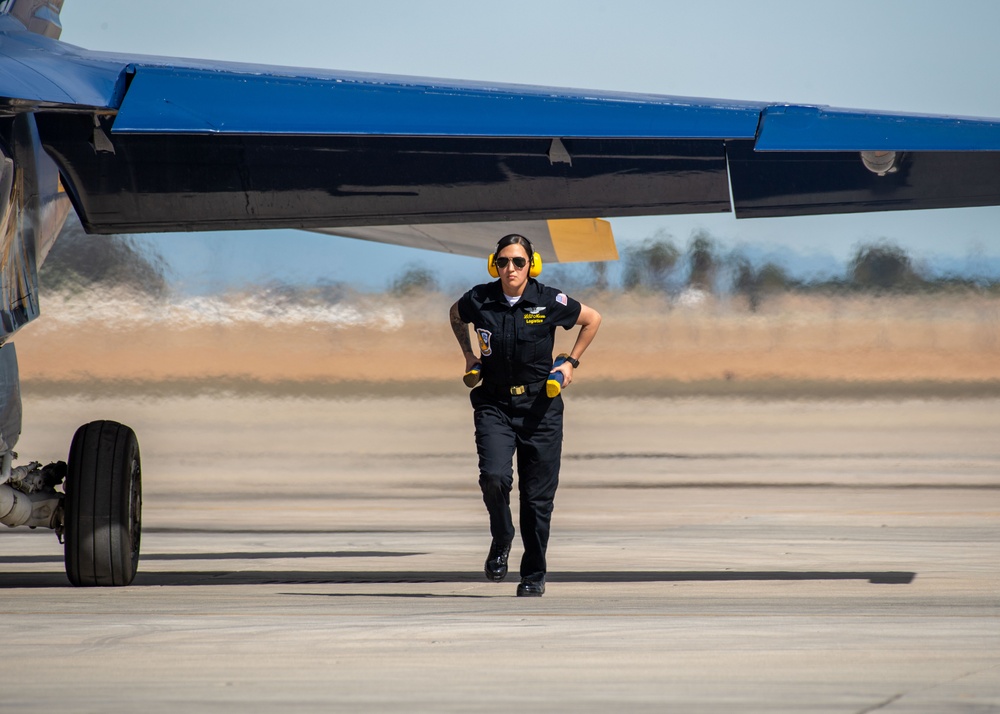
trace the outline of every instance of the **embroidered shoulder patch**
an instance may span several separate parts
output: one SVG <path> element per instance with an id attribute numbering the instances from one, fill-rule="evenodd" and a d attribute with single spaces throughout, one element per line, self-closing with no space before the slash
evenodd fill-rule
<path id="1" fill-rule="evenodd" d="M 555 298 L 556 302 L 557 302 L 565 306 L 569 305 L 568 304 L 568 299 L 567 295 L 563 293 L 559 293 Z"/>
<path id="2" fill-rule="evenodd" d="M 489 356 L 492 354 L 491 343 L 491 332 L 485 329 L 476 328 L 476 331 L 479 341 L 481 356 Z"/>

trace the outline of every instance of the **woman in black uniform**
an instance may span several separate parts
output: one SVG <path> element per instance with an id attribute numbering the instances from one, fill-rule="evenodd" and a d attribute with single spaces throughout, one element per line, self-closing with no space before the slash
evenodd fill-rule
<path id="1" fill-rule="evenodd" d="M 526 237 L 513 234 L 503 237 L 490 257 L 489 270 L 499 280 L 474 287 L 451 307 L 449 320 L 465 356 L 467 372 L 481 363 L 482 384 L 471 392 L 483 499 L 489 513 L 492 543 L 485 565 L 486 578 L 499 582 L 505 578 L 510 547 L 515 533 L 508 502 L 513 483 L 512 460 L 516 452 L 519 484 L 521 536 L 524 548 L 517 596 L 541 596 L 545 590 L 546 552 L 553 501 L 558 483 L 562 440 L 563 397 L 548 398 L 545 384 L 552 369 L 555 329 L 582 326 L 567 360 L 555 369 L 562 373 L 564 389 L 572 383 L 575 369 L 602 322 L 599 313 L 555 289 L 544 286 L 532 278 L 540 272 L 541 260 Z M 473 353 L 467 324 L 472 323 L 478 339 L 480 356 Z"/>

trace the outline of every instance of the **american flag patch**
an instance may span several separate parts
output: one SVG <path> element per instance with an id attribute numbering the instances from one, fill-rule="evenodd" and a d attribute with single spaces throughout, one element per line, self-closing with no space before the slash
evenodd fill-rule
<path id="1" fill-rule="evenodd" d="M 556 302 L 557 302 L 565 306 L 569 305 L 568 304 L 568 299 L 567 295 L 563 293 L 559 293 L 555 298 Z"/>

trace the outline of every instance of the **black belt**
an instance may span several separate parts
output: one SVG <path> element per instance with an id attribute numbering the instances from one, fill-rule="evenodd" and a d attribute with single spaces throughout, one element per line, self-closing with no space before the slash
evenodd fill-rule
<path id="1" fill-rule="evenodd" d="M 496 397 L 506 398 L 511 396 L 530 395 L 535 394 L 543 390 L 546 384 L 546 380 L 533 383 L 520 385 L 506 385 L 496 384 L 484 381 L 481 385 L 487 392 Z"/>

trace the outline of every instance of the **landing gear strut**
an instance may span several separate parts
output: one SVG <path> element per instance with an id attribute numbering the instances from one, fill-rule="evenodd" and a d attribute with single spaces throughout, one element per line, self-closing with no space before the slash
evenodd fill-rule
<path id="1" fill-rule="evenodd" d="M 66 573 L 71 583 L 77 586 L 123 586 L 131 583 L 137 571 L 141 528 L 141 473 L 139 449 L 135 433 L 128 427 L 113 421 L 95 421 L 80 427 L 74 436 L 67 465 L 64 511 Z"/>

